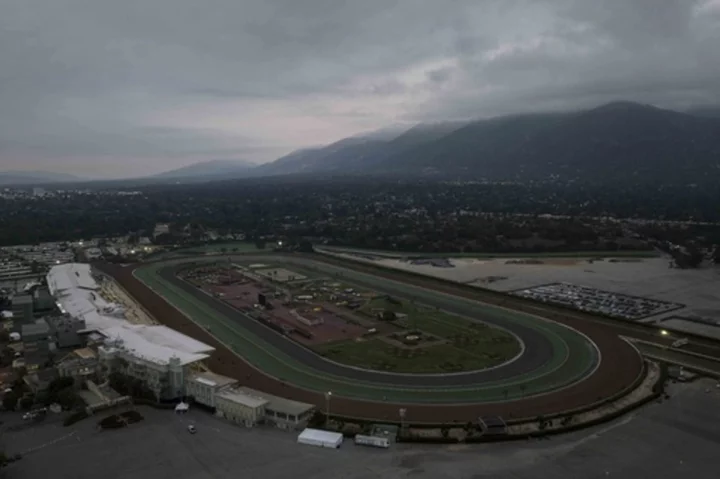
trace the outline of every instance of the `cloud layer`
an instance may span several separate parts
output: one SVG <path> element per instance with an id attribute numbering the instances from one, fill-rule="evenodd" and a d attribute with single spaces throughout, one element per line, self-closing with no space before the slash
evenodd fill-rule
<path id="1" fill-rule="evenodd" d="M 208 159 L 231 158 L 265 162 L 295 148 L 334 141 L 342 137 L 392 124 L 472 118 L 525 111 L 577 108 L 623 98 L 671 107 L 719 103 L 720 87 L 720 0 L 703 0 L 431 0 L 206 0 L 202 2 L 186 0 L 0 0 L 0 170 L 45 169 L 98 177 L 138 176 Z"/>

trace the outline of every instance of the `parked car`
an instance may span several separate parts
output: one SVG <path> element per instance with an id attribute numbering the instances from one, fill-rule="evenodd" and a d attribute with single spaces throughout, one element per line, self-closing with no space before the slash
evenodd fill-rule
<path id="1" fill-rule="evenodd" d="M 194 425 L 189 425 L 187 428 L 187 429 L 191 434 L 195 434 L 197 431 Z"/>

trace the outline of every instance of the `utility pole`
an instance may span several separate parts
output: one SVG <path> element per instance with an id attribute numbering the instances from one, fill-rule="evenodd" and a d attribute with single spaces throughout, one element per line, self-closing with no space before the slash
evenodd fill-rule
<path id="1" fill-rule="evenodd" d="M 327 429 L 329 428 L 330 412 L 330 404 L 332 396 L 332 391 L 328 391 L 325 393 L 326 405 L 326 419 L 325 428 Z"/>

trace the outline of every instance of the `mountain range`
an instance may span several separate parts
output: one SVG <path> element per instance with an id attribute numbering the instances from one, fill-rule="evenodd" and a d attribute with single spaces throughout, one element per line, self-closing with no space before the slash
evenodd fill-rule
<path id="1" fill-rule="evenodd" d="M 501 181 L 541 181 L 545 180 L 611 182 L 617 181 L 675 183 L 720 182 L 720 107 L 706 107 L 680 112 L 624 101 L 576 112 L 523 114 L 471 121 L 417 125 L 404 131 L 394 128 L 340 140 L 327 146 L 297 150 L 272 162 L 256 166 L 247 162 L 231 160 L 216 160 L 192 165 L 144 179 L 160 181 L 187 179 L 192 181 L 299 174 L 338 175 L 364 174 Z"/>
<path id="2" fill-rule="evenodd" d="M 709 108 L 690 112 L 678 112 L 630 102 L 615 102 L 595 108 L 576 112 L 516 115 L 473 121 L 462 124 L 419 125 L 390 140 L 346 139 L 323 148 L 294 152 L 271 163 L 258 166 L 253 172 L 270 175 L 300 173 L 366 173 L 512 181 L 535 181 L 553 179 L 572 181 L 647 181 L 695 183 L 712 178 L 720 180 L 720 116 L 718 110 Z"/>

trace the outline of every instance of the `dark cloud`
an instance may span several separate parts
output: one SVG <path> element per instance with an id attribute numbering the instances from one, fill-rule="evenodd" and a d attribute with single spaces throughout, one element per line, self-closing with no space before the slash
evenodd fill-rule
<path id="1" fill-rule="evenodd" d="M 217 157 L 267 161 L 293 148 L 326 142 L 398 122 L 463 118 L 534 110 L 575 108 L 617 99 L 636 100 L 677 107 L 716 101 L 720 96 L 720 6 L 719 0 L 456 0 L 442 3 L 435 0 L 204 0 L 125 0 L 121 2 L 73 0 L 27 0 L 0 2 L 0 168 L 91 170 L 97 175 L 121 176 L 162 170 Z"/>

